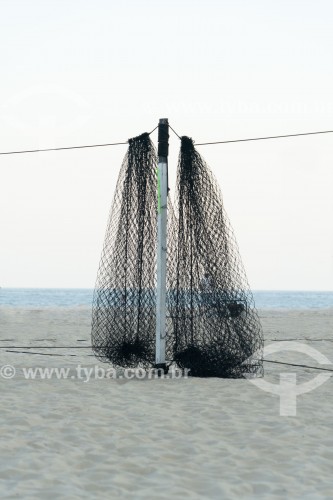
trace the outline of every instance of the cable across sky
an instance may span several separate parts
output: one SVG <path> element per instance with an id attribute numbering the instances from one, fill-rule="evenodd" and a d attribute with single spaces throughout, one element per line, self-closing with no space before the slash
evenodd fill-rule
<path id="1" fill-rule="evenodd" d="M 255 141 L 275 139 L 289 138 L 294 137 L 327 134 L 333 133 L 333 130 L 325 130 L 327 131 L 303 132 L 305 133 L 287 134 L 274 136 L 270 136 L 250 138 L 217 141 L 194 143 L 196 146 L 211 145 L 233 143 Z M 30 153 L 44 152 L 66 150 L 103 147 L 108 147 L 128 144 L 128 140 L 123 142 L 118 142 L 97 144 L 85 145 L 71 146 L 52 148 L 38 149 L 24 150 L 14 151 L 0 152 L 0 155 L 8 155 Z M 181 136 L 169 125 L 171 129 L 180 140 Z M 149 135 L 155 131 L 157 127 L 149 133 Z"/>

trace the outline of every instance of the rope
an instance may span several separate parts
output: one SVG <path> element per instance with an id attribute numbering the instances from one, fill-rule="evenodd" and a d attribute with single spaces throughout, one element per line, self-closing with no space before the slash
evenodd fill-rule
<path id="1" fill-rule="evenodd" d="M 53 354 L 37 352 L 25 351 L 19 351 L 7 350 L 4 352 L 18 353 L 22 353 L 31 355 L 35 355 L 50 356 L 50 357 L 55 356 L 63 357 L 64 356 L 78 357 L 80 355 L 74 354 Z M 83 356 L 86 357 L 90 356 L 94 357 L 94 355 L 86 355 L 88 356 Z"/>
<path id="2" fill-rule="evenodd" d="M 301 133 L 262 137 L 241 139 L 220 141 L 200 143 L 195 143 L 195 146 L 210 145 L 232 143 L 254 141 L 264 140 L 271 139 L 288 138 L 293 137 L 313 135 L 333 133 L 333 129 L 328 131 L 322 131 Z M 120 142 L 99 144 L 87 145 L 73 146 L 53 148 L 26 150 L 4 152 L 0 152 L 0 155 L 7 155 L 29 153 L 44 152 L 65 150 L 82 149 L 87 148 L 106 147 L 113 146 L 129 144 L 127 140 L 126 142 Z M 181 136 L 169 125 L 169 127 L 180 140 Z M 150 135 L 158 128 L 158 124 L 149 134 Z"/>
<path id="3" fill-rule="evenodd" d="M 77 149 L 90 148 L 101 147 L 112 146 L 128 144 L 128 142 L 119 142 L 115 143 L 98 144 L 90 145 L 72 146 L 66 147 L 52 148 L 40 149 L 28 150 L 16 151 L 4 152 L 0 152 L 0 155 L 9 155 L 13 154 L 32 153 L 40 152 L 55 151 L 64 150 Z"/>
<path id="4" fill-rule="evenodd" d="M 8 155 L 15 154 L 32 153 L 41 152 L 56 151 L 63 150 L 80 149 L 87 148 L 104 147 L 122 145 L 128 144 L 128 141 L 124 142 L 107 143 L 99 144 L 88 145 L 72 146 L 65 147 L 51 148 L 40 149 L 26 150 L 14 151 L 4 152 L 0 152 L 0 155 Z M 149 134 L 147 135 L 151 135 L 158 127 L 158 124 Z"/>
<path id="5" fill-rule="evenodd" d="M 170 124 L 169 123 L 169 127 L 179 139 L 181 139 L 181 135 L 180 137 L 177 132 L 172 128 Z"/>
<path id="6" fill-rule="evenodd" d="M 296 364 L 284 362 L 274 361 L 267 360 L 263 360 L 264 362 L 271 363 L 286 365 L 291 366 L 307 368 L 326 371 L 333 372 L 333 369 L 329 369 L 325 368 L 315 367 L 307 365 L 300 364 Z"/>
<path id="7" fill-rule="evenodd" d="M 91 349 L 94 347 L 91 345 L 86 345 L 82 346 L 82 345 L 77 346 L 73 345 L 69 346 L 54 346 L 56 345 L 48 346 L 43 345 L 23 346 L 7 345 L 1 346 L 0 344 L 0 349 L 35 349 L 33 348 L 42 349 Z M 295 338 L 290 338 L 286 339 L 266 339 L 265 341 L 275 342 L 274 341 L 280 342 L 297 341 L 317 342 L 322 341 L 333 342 L 333 339 L 323 338 L 325 339 Z M 99 348 L 103 346 L 93 346 Z M 45 341 L 49 341 L 47 338 Z"/>
<path id="8" fill-rule="evenodd" d="M 147 135 L 150 135 L 157 129 L 159 125 L 158 125 Z"/>
<path id="9" fill-rule="evenodd" d="M 302 341 L 315 342 L 324 341 L 333 342 L 333 339 L 320 339 L 298 338 L 291 338 L 289 339 L 272 339 L 269 341 L 276 341 L 281 342 L 286 341 Z"/>
<path id="10" fill-rule="evenodd" d="M 92 345 L 86 346 L 49 346 L 35 345 L 33 346 L 0 346 L 0 349 L 33 349 L 35 348 L 40 349 L 38 348 L 47 349 L 72 349 L 70 348 L 77 349 L 92 349 Z"/>
<path id="11" fill-rule="evenodd" d="M 330 369 L 317 367 L 306 365 L 283 362 L 267 360 L 263 360 L 264 362 L 291 366 L 307 368 L 322 371 L 326 371 L 333 372 L 333 369 Z M 55 356 L 60 357 L 64 357 L 69 356 L 73 357 L 77 357 L 80 355 L 74 354 L 53 354 L 37 352 L 25 351 L 15 351 L 6 349 L 5 353 L 6 352 L 17 353 L 21 353 L 33 355 L 39 355 L 53 357 Z M 96 357 L 93 355 L 87 355 L 83 357 Z M 65 346 L 61 346 L 63 347 L 58 347 L 61 348 L 68 348 Z M 91 348 L 91 346 L 86 346 L 86 348 Z M 35 348 L 39 348 L 36 345 Z M 45 347 L 39 346 L 43 348 Z M 57 347 L 52 347 L 55 348 Z"/>
<path id="12" fill-rule="evenodd" d="M 232 143 L 241 142 L 254 141 L 272 139 L 286 138 L 291 137 L 304 136 L 311 135 L 324 134 L 333 133 L 333 131 L 319 131 L 317 132 L 311 132 L 292 134 L 273 136 L 262 137 L 252 138 L 241 139 L 222 141 L 211 142 L 199 143 L 195 143 L 195 146 L 208 145 L 219 144 Z"/>

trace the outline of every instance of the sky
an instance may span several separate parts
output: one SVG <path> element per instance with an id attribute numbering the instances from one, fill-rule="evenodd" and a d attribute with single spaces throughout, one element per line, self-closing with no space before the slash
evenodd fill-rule
<path id="1" fill-rule="evenodd" d="M 0 0 L 0 152 L 6 151 L 126 141 L 130 138 L 154 129 L 160 118 L 167 118 L 178 134 L 192 137 L 197 143 L 326 130 L 333 130 L 333 32 L 332 28 L 333 4 L 328 0 L 279 0 L 182 0 L 165 2 L 146 0 L 47 0 Z M 333 233 L 332 228 L 333 134 L 198 147 L 219 182 L 223 195 L 225 208 L 234 230 L 250 285 L 255 290 L 333 290 Z M 0 156 L 0 287 L 25 287 L 94 288 L 108 216 L 121 163 L 126 151 L 126 144 L 114 147 Z M 180 140 L 171 134 L 169 166 L 171 189 L 174 184 Z M 150 137 L 157 142 L 157 131 Z"/>

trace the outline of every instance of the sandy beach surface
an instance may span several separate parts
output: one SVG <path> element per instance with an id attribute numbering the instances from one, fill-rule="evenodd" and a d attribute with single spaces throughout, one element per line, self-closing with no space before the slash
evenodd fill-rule
<path id="1" fill-rule="evenodd" d="M 37 499 L 81 499 L 85 498 L 120 499 L 333 499 L 333 381 L 332 377 L 310 392 L 297 396 L 297 416 L 280 416 L 280 396 L 260 389 L 248 380 L 203 379 L 127 380 L 102 377 L 100 368 L 106 370 L 109 366 L 99 362 L 86 347 L 90 344 L 90 308 L 63 308 L 23 309 L 2 307 L 0 311 L 0 342 L 2 347 L 0 366 L 9 365 L 15 368 L 15 376 L 7 366 L 1 376 L 1 443 L 0 494 L 2 498 Z M 317 310 L 260 310 L 266 346 L 290 339 L 300 345 L 314 348 L 333 362 L 333 309 Z M 333 365 L 321 364 L 306 353 L 288 350 L 269 354 L 267 360 L 307 365 L 315 368 L 265 363 L 265 380 L 277 387 L 280 382 L 280 374 L 295 373 L 298 385 L 307 383 L 323 372 L 313 368 L 333 369 Z M 27 368 L 68 368 L 67 377 L 60 379 L 54 374 L 50 379 L 26 379 Z M 24 346 L 56 346 L 58 349 L 25 349 Z M 88 382 L 85 373 L 92 373 Z"/>

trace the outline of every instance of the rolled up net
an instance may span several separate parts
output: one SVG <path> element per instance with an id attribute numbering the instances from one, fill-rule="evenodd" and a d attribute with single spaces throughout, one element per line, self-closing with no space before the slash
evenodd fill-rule
<path id="1" fill-rule="evenodd" d="M 263 343 L 260 324 L 232 230 L 223 206 L 220 190 L 209 168 L 195 148 L 192 139 L 182 136 L 177 178 L 177 199 L 175 205 L 175 257 L 171 271 L 170 309 L 173 320 L 173 358 L 179 367 L 190 369 L 191 376 L 238 378 L 247 373 L 259 375 L 262 373 L 262 361 L 260 352 Z"/>
<path id="2" fill-rule="evenodd" d="M 246 374 L 262 374 L 261 350 L 262 346 L 261 328 L 230 224 L 225 213 L 219 188 L 210 170 L 195 148 L 191 139 L 183 136 L 178 166 L 176 211 L 173 210 L 169 199 L 168 206 L 166 359 L 168 364 L 175 363 L 181 368 L 189 368 L 191 376 L 240 377 Z M 93 300 L 92 327 L 92 344 L 95 355 L 102 361 L 120 367 L 155 366 L 156 310 L 156 275 L 158 191 L 156 170 L 157 164 L 156 151 L 147 133 L 129 140 L 129 147 L 121 167 L 107 228 Z"/>
<path id="3" fill-rule="evenodd" d="M 148 366 L 154 364 L 155 354 L 156 309 L 156 249 L 157 227 L 157 179 L 156 172 L 157 160 L 156 151 L 147 132 L 137 137 L 129 140 L 129 147 L 122 165 L 117 184 L 106 233 L 97 279 L 93 302 L 92 329 L 92 344 L 95 355 L 102 361 L 109 362 L 116 366 L 125 367 Z"/>

